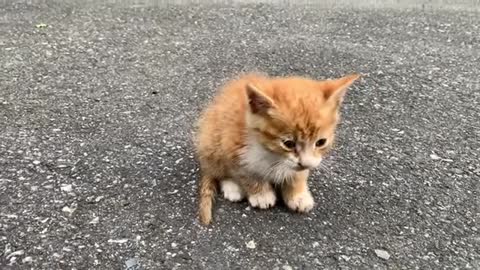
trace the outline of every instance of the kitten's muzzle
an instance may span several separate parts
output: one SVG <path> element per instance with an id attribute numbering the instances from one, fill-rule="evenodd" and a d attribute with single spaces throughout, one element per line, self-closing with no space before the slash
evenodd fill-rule
<path id="1" fill-rule="evenodd" d="M 298 162 L 295 168 L 295 170 L 299 171 L 308 170 L 306 169 L 311 169 L 311 167 L 307 165 L 303 164 L 299 162 L 299 164 Z"/>

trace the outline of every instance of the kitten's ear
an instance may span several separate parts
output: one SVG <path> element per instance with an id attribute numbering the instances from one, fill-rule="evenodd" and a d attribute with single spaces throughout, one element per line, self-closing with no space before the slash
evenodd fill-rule
<path id="1" fill-rule="evenodd" d="M 327 101 L 333 103 L 336 107 L 343 102 L 343 99 L 347 91 L 348 87 L 352 85 L 354 81 L 361 77 L 359 74 L 351 74 L 338 79 L 325 81 L 322 84 L 324 96 Z"/>
<path id="2" fill-rule="evenodd" d="M 252 84 L 250 83 L 246 85 L 246 91 L 251 112 L 254 114 L 265 114 L 271 109 L 275 107 L 273 100 L 268 97 Z"/>

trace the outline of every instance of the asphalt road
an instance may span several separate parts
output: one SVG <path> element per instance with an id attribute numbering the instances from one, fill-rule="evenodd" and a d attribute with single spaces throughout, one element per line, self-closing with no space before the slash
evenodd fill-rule
<path id="1" fill-rule="evenodd" d="M 474 1 L 460 5 L 435 5 L 400 6 L 354 6 L 343 0 L 341 7 L 259 4 L 237 5 L 167 5 L 161 1 L 152 6 L 136 5 L 131 1 L 82 4 L 62 1 L 0 1 L 0 269 L 121 269 L 136 264 L 147 269 L 480 269 L 480 138 L 480 14 Z M 269 212 L 250 209 L 246 203 L 234 204 L 218 198 L 213 226 L 204 229 L 196 220 L 196 184 L 199 168 L 192 155 L 191 131 L 198 112 L 225 80 L 241 71 L 259 70 L 274 75 L 305 75 L 321 79 L 360 71 L 364 76 L 351 90 L 346 98 L 337 146 L 325 163 L 327 168 L 315 173 L 310 183 L 318 206 L 308 216 L 293 214 L 280 205 Z"/>

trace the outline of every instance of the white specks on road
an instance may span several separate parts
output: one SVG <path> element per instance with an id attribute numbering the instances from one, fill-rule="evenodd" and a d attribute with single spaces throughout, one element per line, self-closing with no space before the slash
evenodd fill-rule
<path id="1" fill-rule="evenodd" d="M 90 224 L 98 224 L 99 222 L 99 217 L 96 217 L 92 219 L 89 223 Z"/>
<path id="2" fill-rule="evenodd" d="M 172 248 L 176 248 L 179 246 L 177 244 L 173 242 L 172 244 L 171 242 L 171 246 Z"/>
<path id="3" fill-rule="evenodd" d="M 184 158 L 180 158 L 176 160 L 175 163 L 176 165 L 180 163 L 183 159 Z"/>
<path id="4" fill-rule="evenodd" d="M 132 258 L 128 259 L 125 263 L 125 265 L 127 270 L 134 269 L 139 269 L 139 264 L 138 260 L 134 258 Z"/>
<path id="5" fill-rule="evenodd" d="M 317 242 L 313 242 L 312 245 L 313 248 L 315 248 L 321 245 Z"/>
<path id="6" fill-rule="evenodd" d="M 17 219 L 18 217 L 18 215 L 12 214 L 7 214 L 1 213 L 0 216 L 7 217 L 5 218 L 12 219 Z"/>
<path id="7" fill-rule="evenodd" d="M 346 255 L 340 255 L 339 257 L 343 260 L 347 262 L 350 260 L 350 257 Z"/>
<path id="8" fill-rule="evenodd" d="M 18 250 L 16 251 L 15 251 L 11 253 L 6 256 L 7 260 L 8 259 L 12 257 L 25 255 L 23 254 L 25 253 L 24 250 Z"/>
<path id="9" fill-rule="evenodd" d="M 458 174 L 458 175 L 463 174 L 463 171 L 462 170 L 458 168 L 454 168 L 453 170 L 452 168 L 453 173 Z"/>
<path id="10" fill-rule="evenodd" d="M 97 203 L 101 201 L 104 197 L 105 196 L 99 196 L 95 199 L 95 203 L 96 201 Z"/>
<path id="11" fill-rule="evenodd" d="M 67 206 L 66 206 L 62 208 L 62 211 L 69 214 L 70 216 L 75 212 L 76 208 L 71 207 Z"/>
<path id="12" fill-rule="evenodd" d="M 63 191 L 66 192 L 71 192 L 72 190 L 73 189 L 71 184 L 61 184 L 63 185 L 59 188 Z"/>
<path id="13" fill-rule="evenodd" d="M 128 239 L 110 239 L 109 238 L 108 243 L 123 244 L 128 242 L 130 240 Z"/>
<path id="14" fill-rule="evenodd" d="M 438 156 L 439 155 L 434 154 L 430 154 L 430 158 L 433 160 L 439 160 L 442 158 Z"/>
<path id="15" fill-rule="evenodd" d="M 380 259 L 388 260 L 391 256 L 386 250 L 380 249 L 375 249 L 374 251 L 377 257 L 382 258 Z"/>
<path id="16" fill-rule="evenodd" d="M 22 261 L 22 263 L 32 263 L 33 262 L 33 258 L 30 256 L 25 257 Z"/>
<path id="17" fill-rule="evenodd" d="M 293 270 L 293 269 L 290 265 L 286 264 L 288 265 L 283 265 L 282 268 L 282 270 Z"/>
<path id="18" fill-rule="evenodd" d="M 250 249 L 255 249 L 256 247 L 256 243 L 252 240 L 246 243 L 246 247 Z"/>
<path id="19" fill-rule="evenodd" d="M 41 162 L 38 160 L 34 160 L 32 163 L 35 165 L 39 165 Z"/>
<path id="20" fill-rule="evenodd" d="M 168 195 L 172 195 L 178 193 L 178 190 L 174 190 L 172 191 L 167 193 Z"/>

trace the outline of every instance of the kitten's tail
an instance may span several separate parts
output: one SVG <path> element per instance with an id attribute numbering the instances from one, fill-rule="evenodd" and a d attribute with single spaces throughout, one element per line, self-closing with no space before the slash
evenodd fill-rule
<path id="1" fill-rule="evenodd" d="M 202 224 L 207 225 L 212 221 L 212 212 L 214 199 L 217 189 L 217 184 L 214 178 L 207 176 L 202 176 L 199 187 L 199 218 Z"/>

